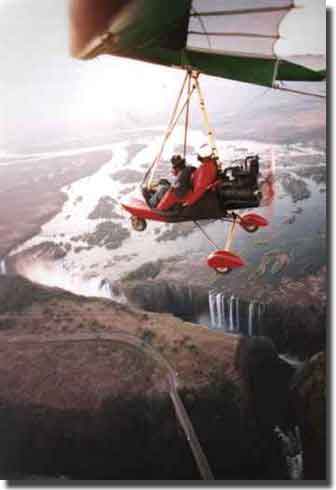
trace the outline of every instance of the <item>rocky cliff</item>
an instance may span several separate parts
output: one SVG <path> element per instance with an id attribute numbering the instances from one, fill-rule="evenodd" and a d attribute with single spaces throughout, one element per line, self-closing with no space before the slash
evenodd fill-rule
<path id="1" fill-rule="evenodd" d="M 288 387 L 294 371 L 278 360 L 276 349 L 270 358 L 262 360 L 249 349 L 248 365 L 260 395 L 264 382 L 274 390 L 282 404 L 275 411 L 267 389 L 263 400 L 257 395 L 256 410 L 245 411 L 250 385 L 237 359 L 237 351 L 243 360 L 240 337 L 188 323 L 170 315 L 146 312 L 107 300 L 76 296 L 61 290 L 42 287 L 16 276 L 0 276 L 0 424 L 2 436 L 0 442 L 0 471 L 3 478 L 12 479 L 32 476 L 76 479 L 199 480 L 200 475 L 172 405 L 166 371 L 162 365 L 146 354 L 146 350 L 125 342 L 124 337 L 136 338 L 142 347 L 149 346 L 167 361 L 177 375 L 179 392 L 216 479 L 223 480 L 285 479 L 289 477 L 278 440 L 269 436 L 270 426 L 277 421 L 286 428 L 294 421 L 286 419 L 285 408 L 289 399 Z M 256 422 L 269 413 L 270 424 Z"/>

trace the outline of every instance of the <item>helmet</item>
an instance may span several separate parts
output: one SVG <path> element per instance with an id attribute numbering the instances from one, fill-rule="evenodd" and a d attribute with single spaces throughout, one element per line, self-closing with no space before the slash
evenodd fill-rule
<path id="1" fill-rule="evenodd" d="M 180 168 L 184 166 L 185 166 L 185 160 L 181 155 L 177 154 L 175 155 L 173 155 L 171 159 L 171 163 L 173 168 Z"/>
<path id="2" fill-rule="evenodd" d="M 203 144 L 199 149 L 198 154 L 198 158 L 201 162 L 202 161 L 207 158 L 209 158 L 213 156 L 213 151 L 209 144 L 205 143 L 207 144 Z"/>

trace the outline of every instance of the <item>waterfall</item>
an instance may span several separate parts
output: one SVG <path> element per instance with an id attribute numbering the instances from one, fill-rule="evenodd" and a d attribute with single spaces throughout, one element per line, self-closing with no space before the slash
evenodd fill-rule
<path id="1" fill-rule="evenodd" d="M 223 319 L 222 326 L 225 329 L 223 330 L 227 330 L 226 318 L 225 311 L 226 313 L 225 304 L 225 298 L 224 294 L 221 294 L 221 301 L 222 319 Z"/>
<path id="2" fill-rule="evenodd" d="M 248 335 L 251 336 L 253 335 L 253 319 L 254 307 L 255 303 L 253 301 L 249 303 L 248 314 Z"/>
<path id="3" fill-rule="evenodd" d="M 236 301 L 236 313 L 235 328 L 237 332 L 240 332 L 240 321 L 239 304 L 239 299 L 237 296 Z"/>
<path id="4" fill-rule="evenodd" d="M 0 275 L 6 275 L 7 273 L 7 269 L 5 259 L 2 259 L 0 262 Z"/>
<path id="5" fill-rule="evenodd" d="M 221 303 L 221 294 L 220 292 L 216 294 L 216 301 L 217 319 L 217 327 L 220 328 L 223 324 L 222 312 Z"/>
<path id="6" fill-rule="evenodd" d="M 266 305 L 253 300 L 249 303 L 240 300 L 240 298 L 233 295 L 225 297 L 225 293 L 217 290 L 210 290 L 208 297 L 209 305 L 210 327 L 213 328 L 220 328 L 227 332 L 236 333 L 249 336 L 258 335 L 258 326 L 266 309 Z"/>
<path id="7" fill-rule="evenodd" d="M 273 430 L 280 442 L 282 446 L 283 453 L 285 456 L 288 472 L 290 480 L 302 480 L 304 475 L 303 458 L 303 453 L 300 430 L 298 426 L 294 426 L 294 430 L 288 431 L 284 431 L 279 428 L 279 426 L 275 426 Z"/>
<path id="8" fill-rule="evenodd" d="M 103 296 L 103 297 L 108 298 L 112 298 L 112 292 L 110 283 L 107 279 L 103 279 L 100 284 L 100 285 L 99 289 Z"/>
<path id="9" fill-rule="evenodd" d="M 266 310 L 266 305 L 263 303 L 259 303 L 258 306 L 258 325 L 260 324 L 262 317 L 264 314 Z"/>
<path id="10" fill-rule="evenodd" d="M 215 291 L 210 291 L 209 294 L 209 306 L 210 318 L 211 326 L 214 327 L 216 326 L 216 321 L 215 302 L 215 296 L 214 298 Z"/>
<path id="11" fill-rule="evenodd" d="M 234 301 L 235 299 L 233 295 L 230 297 L 229 310 L 229 319 L 230 323 L 229 327 L 229 331 L 234 331 L 234 323 L 233 314 Z"/>
<path id="12" fill-rule="evenodd" d="M 209 305 L 210 321 L 211 327 L 216 328 L 222 328 L 225 324 L 225 309 L 223 304 L 224 298 L 223 294 L 212 289 L 209 293 Z"/>

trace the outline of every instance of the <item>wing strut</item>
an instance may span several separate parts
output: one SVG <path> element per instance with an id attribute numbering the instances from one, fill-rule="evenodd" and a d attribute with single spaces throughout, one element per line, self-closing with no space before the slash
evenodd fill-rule
<path id="1" fill-rule="evenodd" d="M 200 108 L 203 115 L 204 123 L 205 128 L 206 128 L 210 146 L 212 149 L 214 156 L 218 158 L 218 150 L 215 142 L 214 135 L 213 131 L 211 127 L 209 118 L 208 113 L 206 109 L 205 102 L 200 86 L 198 78 L 198 74 L 197 73 L 194 77 L 194 79 L 199 99 Z"/>
<path id="2" fill-rule="evenodd" d="M 184 143 L 183 150 L 185 158 L 187 147 L 187 143 L 190 115 L 190 103 L 193 93 L 196 91 L 198 95 L 199 104 L 203 117 L 204 126 L 207 134 L 208 140 L 214 156 L 218 159 L 218 151 L 215 140 L 208 113 L 206 109 L 205 102 L 201 89 L 199 81 L 199 72 L 188 70 L 184 79 L 164 136 L 160 149 L 153 162 L 145 174 L 141 185 L 143 189 L 150 189 L 152 185 L 155 171 L 161 159 L 165 146 L 176 126 L 185 111 Z M 183 103 L 182 101 L 184 96 L 186 97 Z"/>
<path id="3" fill-rule="evenodd" d="M 295 94 L 303 95 L 320 98 L 325 99 L 326 99 L 326 95 L 303 91 L 294 89 L 288 88 L 282 85 L 278 84 L 274 84 L 273 87 L 274 89 L 278 90 Z"/>

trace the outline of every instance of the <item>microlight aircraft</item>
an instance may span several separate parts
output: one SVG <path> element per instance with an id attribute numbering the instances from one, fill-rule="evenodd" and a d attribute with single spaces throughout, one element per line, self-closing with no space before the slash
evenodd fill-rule
<path id="1" fill-rule="evenodd" d="M 201 74 L 268 87 L 278 90 L 321 97 L 324 95 L 311 94 L 297 88 L 285 86 L 284 82 L 317 82 L 325 79 L 325 70 L 318 69 L 277 56 L 275 47 L 280 38 L 280 27 L 284 19 L 300 8 L 291 0 L 70 0 L 71 54 L 80 59 L 89 59 L 105 54 L 182 69 L 186 74 L 159 151 L 146 173 L 141 184 L 142 197 L 132 197 L 122 202 L 124 209 L 130 213 L 132 226 L 136 231 L 145 231 L 147 220 L 171 223 L 190 221 L 195 223 L 215 250 L 207 258 L 208 265 L 220 273 L 226 273 L 245 264 L 241 257 L 230 250 L 235 230 L 238 225 L 250 233 L 268 225 L 268 221 L 261 215 L 249 211 L 242 215 L 238 211 L 259 207 L 263 200 L 263 188 L 270 188 L 270 180 L 265 181 L 260 174 L 258 155 L 247 155 L 243 161 L 225 166 L 221 162 L 200 84 Z M 155 173 L 160 165 L 165 146 L 180 119 L 184 117 L 184 158 L 186 153 L 190 113 L 190 102 L 195 93 L 197 97 L 210 149 L 209 153 L 192 175 L 192 189 L 177 203 L 173 199 L 173 188 L 169 189 L 155 208 L 150 206 L 147 197 L 155 185 Z M 225 246 L 222 250 L 216 245 L 201 226 L 199 220 L 218 220 L 230 222 Z"/>

